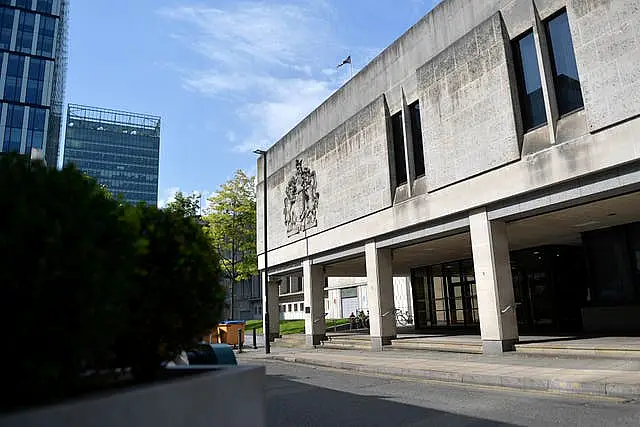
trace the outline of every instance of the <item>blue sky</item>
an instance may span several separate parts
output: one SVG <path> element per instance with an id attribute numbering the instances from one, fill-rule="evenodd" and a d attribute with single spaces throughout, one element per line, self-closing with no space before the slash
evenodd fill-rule
<path id="1" fill-rule="evenodd" d="M 159 193 L 160 203 L 165 203 L 176 190 L 210 193 L 240 169 L 255 173 L 254 149 L 270 146 L 344 83 L 349 76 L 348 67 L 337 69 L 336 65 L 351 53 L 355 73 L 431 9 L 438 0 L 305 0 L 244 2 L 235 0 L 119 0 L 102 1 L 79 0 L 71 2 L 69 56 L 66 102 L 158 115 L 162 117 Z"/>

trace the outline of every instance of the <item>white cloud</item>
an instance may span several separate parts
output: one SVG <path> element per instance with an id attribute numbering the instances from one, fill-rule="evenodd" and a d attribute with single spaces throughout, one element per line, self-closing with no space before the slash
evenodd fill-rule
<path id="1" fill-rule="evenodd" d="M 231 142 L 235 142 L 237 138 L 235 132 L 231 130 L 229 130 L 226 134 L 227 139 Z"/>
<path id="2" fill-rule="evenodd" d="M 229 99 L 243 107 L 236 112 L 237 118 L 247 125 L 235 130 L 230 141 L 236 143 L 235 150 L 243 151 L 270 146 L 308 114 L 333 92 L 345 79 L 338 78 L 337 72 L 329 73 L 327 66 L 337 61 L 335 51 L 342 53 L 343 49 L 336 49 L 329 20 L 332 12 L 324 1 L 303 1 L 290 4 L 279 4 L 270 1 L 261 3 L 253 2 L 234 2 L 226 8 L 194 5 L 160 9 L 160 13 L 174 22 L 186 24 L 183 34 L 176 37 L 210 61 L 206 69 L 192 70 L 182 74 L 185 89 L 218 99 Z M 172 27 L 171 34 L 177 34 Z"/>
<path id="3" fill-rule="evenodd" d="M 165 207 L 166 205 L 175 199 L 175 195 L 180 191 L 180 187 L 170 187 L 164 191 L 158 201 L 158 207 L 161 208 Z"/>

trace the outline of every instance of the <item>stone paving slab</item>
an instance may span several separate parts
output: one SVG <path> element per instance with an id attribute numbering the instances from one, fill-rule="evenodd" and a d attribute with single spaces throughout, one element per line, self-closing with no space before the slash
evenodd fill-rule
<path id="1" fill-rule="evenodd" d="M 340 369 L 362 373 L 399 376 L 468 384 L 506 387 L 527 390 L 533 390 L 640 399 L 640 368 L 637 361 L 585 359 L 570 359 L 523 357 L 472 355 L 457 357 L 447 354 L 435 354 L 419 355 L 414 352 L 401 353 L 397 352 L 369 352 L 342 350 L 335 351 L 319 350 L 288 350 L 278 349 L 270 355 L 265 355 L 261 352 L 246 353 L 240 356 L 240 360 L 268 359 Z"/>

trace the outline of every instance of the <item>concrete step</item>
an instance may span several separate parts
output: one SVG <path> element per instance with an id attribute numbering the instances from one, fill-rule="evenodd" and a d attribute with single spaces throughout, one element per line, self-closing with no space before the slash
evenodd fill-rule
<path id="1" fill-rule="evenodd" d="M 384 349 L 410 351 L 427 351 L 448 352 L 461 353 L 482 354 L 482 343 L 476 343 L 454 342 L 447 341 L 426 340 L 392 340 L 391 346 L 386 347 Z"/>
<path id="2" fill-rule="evenodd" d="M 371 340 L 369 335 L 357 334 L 350 334 L 336 335 L 328 334 L 327 340 L 323 341 L 321 348 L 330 349 L 353 350 L 360 350 L 371 351 Z"/>
<path id="3" fill-rule="evenodd" d="M 305 335 L 301 334 L 291 334 L 287 335 L 283 335 L 279 338 L 276 338 L 273 344 L 277 347 L 288 348 L 301 348 L 306 347 L 306 339 Z"/>
<path id="4" fill-rule="evenodd" d="M 358 341 L 346 342 L 344 341 L 340 342 L 328 341 L 324 341 L 320 347 L 320 348 L 324 349 L 339 350 L 356 350 L 369 351 L 371 350 L 371 346 L 370 342 Z"/>
<path id="5" fill-rule="evenodd" d="M 369 335 L 354 334 L 350 335 L 331 335 L 331 334 L 327 336 L 327 341 L 343 342 L 347 341 L 350 342 L 354 341 L 361 342 L 370 342 L 371 340 Z"/>
<path id="6" fill-rule="evenodd" d="M 567 345 L 555 345 L 547 343 L 539 345 L 531 344 L 515 344 L 516 353 L 521 354 L 540 356 L 559 357 L 590 357 L 601 358 L 624 359 L 640 359 L 640 350 L 634 349 L 617 348 L 611 347 L 583 347 Z"/>

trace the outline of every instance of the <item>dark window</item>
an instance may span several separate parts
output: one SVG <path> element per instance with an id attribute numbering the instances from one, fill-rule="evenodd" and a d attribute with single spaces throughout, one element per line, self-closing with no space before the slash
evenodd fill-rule
<path id="1" fill-rule="evenodd" d="M 413 156 L 415 176 L 418 177 L 425 175 L 425 165 L 423 147 L 423 143 L 421 125 L 420 109 L 419 102 L 417 101 L 409 106 L 411 122 Z"/>
<path id="2" fill-rule="evenodd" d="M 55 32 L 56 18 L 52 17 L 45 16 L 41 16 L 40 21 L 38 40 L 37 44 L 36 53 L 38 55 L 53 57 L 53 49 Z"/>
<path id="3" fill-rule="evenodd" d="M 402 113 L 397 113 L 391 117 L 391 122 L 393 143 L 396 181 L 396 185 L 400 185 L 407 182 L 406 165 L 402 117 Z"/>
<path id="4" fill-rule="evenodd" d="M 525 132 L 545 124 L 547 120 L 542 89 L 541 80 L 534 39 L 532 31 L 528 31 L 525 35 L 514 41 L 513 46 L 515 64 L 517 76 L 522 119 Z"/>
<path id="5" fill-rule="evenodd" d="M 3 147 L 4 152 L 10 151 L 19 152 L 21 147 L 22 130 L 24 113 L 24 107 L 22 106 L 7 104 L 6 106 L 7 110 L 8 108 Z"/>
<path id="6" fill-rule="evenodd" d="M 23 53 L 31 53 L 32 47 L 33 38 L 35 29 L 35 13 L 21 11 L 19 21 L 17 39 L 16 46 L 16 50 Z"/>
<path id="7" fill-rule="evenodd" d="M 32 148 L 41 149 L 43 148 L 45 124 L 46 124 L 46 109 L 31 107 L 29 113 L 29 117 L 27 131 L 27 140 L 25 153 L 29 154 Z"/>
<path id="8" fill-rule="evenodd" d="M 48 13 L 52 13 L 53 0 L 38 0 L 36 10 L 40 12 Z"/>
<path id="9" fill-rule="evenodd" d="M 546 29 L 548 44 L 551 51 L 551 56 L 557 102 L 560 116 L 582 108 L 583 108 L 583 101 L 573 45 L 566 11 L 565 11 L 547 21 L 545 25 Z"/>
<path id="10" fill-rule="evenodd" d="M 7 75 L 4 90 L 4 99 L 12 101 L 20 101 L 21 92 L 24 69 L 24 65 L 25 57 L 9 53 L 7 71 Z"/>
<path id="11" fill-rule="evenodd" d="M 26 100 L 27 103 L 42 104 L 45 75 L 46 61 L 41 59 L 31 58 L 29 67 Z"/>
<path id="12" fill-rule="evenodd" d="M 9 49 L 10 47 L 12 35 L 13 25 L 15 13 L 13 9 L 5 8 L 0 8 L 0 48 L 5 49 Z"/>
<path id="13" fill-rule="evenodd" d="M 16 0 L 16 6 L 28 9 L 31 9 L 32 7 L 32 1 L 30 0 Z"/>

